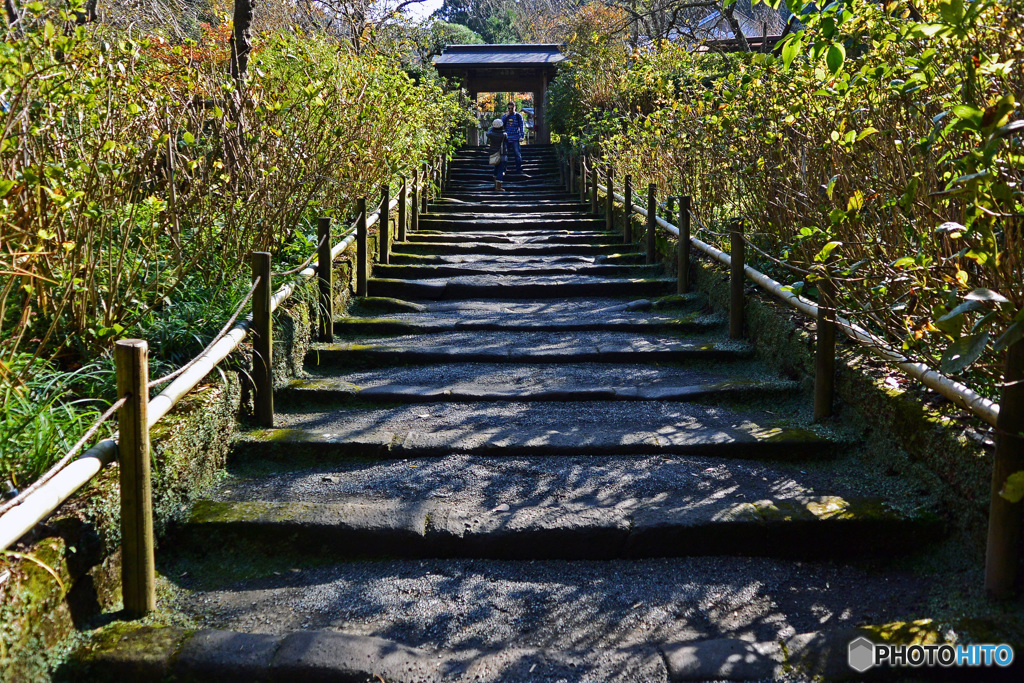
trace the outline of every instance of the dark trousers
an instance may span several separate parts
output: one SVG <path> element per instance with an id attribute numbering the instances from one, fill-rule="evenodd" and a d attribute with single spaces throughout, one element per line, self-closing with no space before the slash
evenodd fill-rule
<path id="1" fill-rule="evenodd" d="M 494 167 L 494 175 L 496 180 L 501 181 L 503 178 L 506 163 L 503 156 L 501 161 L 496 165 Z"/>
<path id="2" fill-rule="evenodd" d="M 522 154 L 519 140 L 509 140 L 507 144 L 511 153 L 515 155 L 517 173 L 521 174 L 523 173 L 522 160 Z"/>

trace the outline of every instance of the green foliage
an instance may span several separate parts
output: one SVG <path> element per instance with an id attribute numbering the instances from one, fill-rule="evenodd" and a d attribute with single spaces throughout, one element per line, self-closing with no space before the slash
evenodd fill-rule
<path id="1" fill-rule="evenodd" d="M 340 228 L 351 216 L 356 196 L 375 197 L 381 184 L 452 148 L 451 125 L 464 116 L 455 93 L 445 93 L 435 79 L 411 80 L 396 60 L 382 54 L 355 53 L 323 36 L 285 32 L 257 37 L 247 80 L 238 83 L 227 76 L 229 30 L 205 25 L 202 40 L 172 43 L 158 35 L 129 34 L 101 24 L 76 25 L 74 9 L 50 11 L 32 4 L 19 33 L 0 43 L 0 271 L 0 387 L 24 415 L 59 412 L 92 389 L 109 389 L 109 383 L 71 379 L 71 391 L 36 391 L 37 379 L 88 366 L 107 356 L 114 339 L 127 336 L 152 337 L 154 371 L 184 361 L 201 348 L 248 288 L 247 255 L 254 250 L 272 250 L 277 270 L 305 258 L 312 249 L 317 215 L 334 215 Z M 74 431 L 72 415 L 61 415 L 68 428 L 38 424 L 55 456 Z M 22 441 L 0 442 L 0 457 L 10 461 Z"/>
<path id="2" fill-rule="evenodd" d="M 789 35 L 778 56 L 697 54 L 678 44 L 666 44 L 623 61 L 603 60 L 606 48 L 599 43 L 555 82 L 551 128 L 574 145 L 584 141 L 615 162 L 617 175 L 632 174 L 634 187 L 654 181 L 662 194 L 691 194 L 701 226 L 720 229 L 731 216 L 746 216 L 750 240 L 785 264 L 808 271 L 825 262 L 840 282 L 844 312 L 914 358 L 956 374 L 969 373 L 980 390 L 996 396 L 1002 363 L 996 354 L 1024 334 L 1024 124 L 1017 99 L 1024 90 L 1024 72 L 1020 68 L 1024 20 L 1020 3 L 947 0 L 919 3 L 925 21 L 908 20 L 904 4 L 852 0 L 802 14 L 804 28 Z M 786 282 L 805 278 L 755 254 L 756 265 Z M 702 239 L 723 243 L 716 234 L 704 231 Z"/>

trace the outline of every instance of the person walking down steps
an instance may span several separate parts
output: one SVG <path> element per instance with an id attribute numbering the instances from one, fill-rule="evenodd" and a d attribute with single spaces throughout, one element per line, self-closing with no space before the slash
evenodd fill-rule
<path id="1" fill-rule="evenodd" d="M 490 166 L 494 167 L 495 185 L 495 191 L 503 191 L 502 182 L 506 162 L 507 146 L 507 139 L 506 134 L 503 130 L 504 125 L 502 119 L 498 118 L 493 121 L 492 126 L 488 131 L 486 135 Z"/>
<path id="2" fill-rule="evenodd" d="M 503 126 L 507 137 L 508 145 L 516 160 L 516 171 L 517 175 L 524 175 L 522 161 L 521 142 L 525 135 L 525 125 L 522 115 L 516 111 L 515 102 L 508 102 L 508 113 L 502 117 Z"/>

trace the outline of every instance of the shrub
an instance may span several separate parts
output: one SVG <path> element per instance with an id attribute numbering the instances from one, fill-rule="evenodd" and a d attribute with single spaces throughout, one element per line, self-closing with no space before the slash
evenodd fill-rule
<path id="1" fill-rule="evenodd" d="M 956 375 L 971 366 L 980 389 L 994 396 L 1001 368 L 998 353 L 1024 332 L 1024 246 L 1021 242 L 1024 159 L 1017 99 L 1024 88 L 1024 72 L 1019 68 L 1024 21 L 1019 3 L 941 1 L 924 3 L 922 22 L 902 16 L 904 5 L 854 0 L 802 15 L 806 28 L 790 36 L 779 55 L 703 55 L 678 44 L 665 44 L 637 56 L 629 68 L 615 75 L 616 92 L 607 103 L 589 103 L 587 92 L 558 78 L 557 86 L 582 98 L 581 109 L 602 109 L 591 116 L 589 139 L 638 185 L 657 182 L 660 194 L 692 194 L 698 217 L 712 229 L 742 214 L 750 240 L 777 261 L 756 254 L 758 265 L 813 295 L 814 269 L 825 263 L 839 282 L 846 314 L 914 357 Z M 588 135 L 576 132 L 569 144 L 588 141 Z M 703 236 L 724 245 L 712 231 Z"/>
<path id="2" fill-rule="evenodd" d="M 367 51 L 356 55 L 325 36 L 280 32 L 257 39 L 247 81 L 237 83 L 227 75 L 228 30 L 206 25 L 199 41 L 173 44 L 157 34 L 138 36 L 101 24 L 75 25 L 74 9 L 49 12 L 35 3 L 21 30 L 0 44 L 0 273 L 0 384 L 23 393 L 37 371 L 71 371 L 106 355 L 115 337 L 145 334 L 163 312 L 190 311 L 206 322 L 231 308 L 248 276 L 244 261 L 252 250 L 272 250 L 279 263 L 304 259 L 314 241 L 316 215 L 350 218 L 356 196 L 376 196 L 382 183 L 451 148 L 451 132 L 463 119 L 455 93 L 445 93 L 434 79 L 411 81 L 392 58 Z M 203 344 L 185 319 L 165 341 L 166 353 L 178 356 Z M 158 345 L 152 352 L 158 363 L 164 350 Z"/>

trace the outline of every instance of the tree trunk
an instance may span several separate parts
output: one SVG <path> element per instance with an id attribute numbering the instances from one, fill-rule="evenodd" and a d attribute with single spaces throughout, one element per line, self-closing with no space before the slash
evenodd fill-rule
<path id="1" fill-rule="evenodd" d="M 98 20 L 98 0 L 88 0 L 83 6 L 81 10 L 76 11 L 76 25 L 83 25 L 94 22 Z"/>
<path id="2" fill-rule="evenodd" d="M 721 10 L 722 15 L 726 20 L 734 34 L 739 45 L 740 51 L 746 52 L 750 52 L 750 46 L 734 14 L 734 5 L 724 6 L 724 3 Z"/>
<path id="3" fill-rule="evenodd" d="M 236 79 L 243 79 L 247 73 L 248 61 L 252 49 L 251 26 L 253 15 L 253 9 L 256 4 L 255 0 L 234 0 L 233 31 L 231 47 L 230 74 Z"/>
<path id="4" fill-rule="evenodd" d="M 19 18 L 18 8 L 15 3 L 15 0 L 5 0 L 5 7 L 8 23 L 9 25 L 13 25 Z"/>

